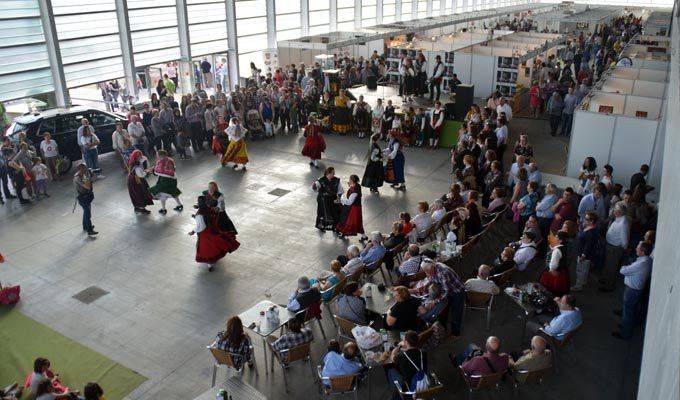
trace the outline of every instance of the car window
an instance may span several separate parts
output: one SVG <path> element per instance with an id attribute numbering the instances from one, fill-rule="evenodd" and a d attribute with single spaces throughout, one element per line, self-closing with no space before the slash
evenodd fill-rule
<path id="1" fill-rule="evenodd" d="M 98 112 L 91 112 L 90 116 L 88 117 L 90 124 L 95 125 L 93 126 L 112 125 L 117 122 L 115 118 L 106 114 Z"/>
<path id="2" fill-rule="evenodd" d="M 14 121 L 13 126 L 10 130 L 9 133 L 10 135 L 27 129 L 28 128 L 28 124 L 23 124 L 16 121 Z"/>
<path id="3" fill-rule="evenodd" d="M 55 119 L 51 118 L 52 119 L 46 119 L 42 121 L 41 122 L 38 131 L 35 133 L 40 136 L 45 132 L 55 133 Z"/>
<path id="4" fill-rule="evenodd" d="M 67 116 L 59 117 L 55 119 L 55 133 L 59 133 L 77 130 L 80 125 L 79 121 L 75 116 L 71 115 L 72 116 Z"/>

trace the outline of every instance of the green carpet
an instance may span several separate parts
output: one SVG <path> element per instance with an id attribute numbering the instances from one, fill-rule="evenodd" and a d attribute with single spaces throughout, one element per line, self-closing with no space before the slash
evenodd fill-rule
<path id="1" fill-rule="evenodd" d="M 21 385 L 32 370 L 34 359 L 41 356 L 49 359 L 55 373 L 60 374 L 60 380 L 67 386 L 73 389 L 82 391 L 84 384 L 90 381 L 98 382 L 104 390 L 106 400 L 120 400 L 146 380 L 142 375 L 123 366 L 94 351 L 27 317 L 16 310 L 0 310 L 0 385 L 4 386 L 15 381 Z"/>

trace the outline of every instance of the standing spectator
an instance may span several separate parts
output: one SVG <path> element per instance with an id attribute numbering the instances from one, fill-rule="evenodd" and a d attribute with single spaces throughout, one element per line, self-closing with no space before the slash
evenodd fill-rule
<path id="1" fill-rule="evenodd" d="M 621 313 L 622 319 L 620 332 L 612 332 L 612 336 L 619 339 L 629 339 L 632 335 L 638 313 L 638 308 L 641 304 L 644 290 L 651 273 L 653 261 L 650 257 L 653 248 L 651 243 L 641 241 L 636 248 L 636 253 L 637 259 L 629 265 L 623 266 L 620 270 L 620 274 L 624 276 L 624 281 L 625 285 L 623 297 L 623 308 Z"/>
<path id="2" fill-rule="evenodd" d="M 647 185 L 645 178 L 649 171 L 649 167 L 646 163 L 640 166 L 640 171 L 636 173 L 631 177 L 629 189 L 634 192 L 638 186 L 642 186 L 643 188 Z"/>
<path id="3" fill-rule="evenodd" d="M 551 211 L 554 213 L 554 217 L 550 227 L 550 232 L 554 235 L 560 230 L 566 221 L 575 221 L 578 217 L 575 205 L 574 206 L 573 196 L 574 192 L 571 187 L 567 187 L 564 191 L 562 197 L 551 207 Z"/>
<path id="4" fill-rule="evenodd" d="M 497 120 L 497 127 L 495 130 L 496 142 L 497 156 L 497 160 L 503 165 L 503 156 L 507 146 L 508 132 L 507 124 L 507 120 L 503 118 L 499 117 Z"/>
<path id="5" fill-rule="evenodd" d="M 128 125 L 127 130 L 129 134 L 130 143 L 131 143 L 133 147 L 142 151 L 145 152 L 145 142 L 146 140 L 144 127 L 137 115 L 131 115 L 131 121 Z"/>
<path id="6" fill-rule="evenodd" d="M 58 155 L 59 154 L 57 142 L 51 139 L 51 135 L 48 131 L 43 133 L 44 140 L 40 144 L 40 150 L 42 155 L 46 162 L 52 177 L 52 181 L 59 180 L 59 173 L 56 168 Z"/>
<path id="7" fill-rule="evenodd" d="M 46 166 L 42 163 L 40 157 L 33 157 L 32 175 L 35 181 L 35 194 L 37 199 L 40 199 L 41 192 L 46 197 L 50 197 L 46 189 L 46 183 L 48 175 L 48 170 Z"/>
<path id="8" fill-rule="evenodd" d="M 213 80 L 214 82 L 213 76 L 211 72 L 213 66 L 208 62 L 207 57 L 204 57 L 200 65 L 203 86 L 207 88 L 213 87 Z"/>
<path id="9" fill-rule="evenodd" d="M 126 139 L 130 140 L 130 136 L 127 131 L 123 127 L 121 122 L 116 122 L 116 127 L 112 135 L 112 142 L 113 148 L 116 153 L 118 159 L 123 173 L 127 173 L 127 164 L 124 158 L 123 153 L 125 149 L 124 143 Z"/>
<path id="10" fill-rule="evenodd" d="M 12 159 L 14 154 L 14 150 L 8 137 L 5 137 L 2 146 L 0 146 L 0 179 L 2 186 L 2 192 L 4 195 L 4 199 L 9 199 L 17 197 L 12 195 L 9 189 L 9 175 L 13 169 L 9 165 L 9 163 Z M 3 196 L 0 194 L 0 203 L 4 204 Z"/>
<path id="11" fill-rule="evenodd" d="M 532 110 L 532 118 L 538 118 L 541 112 L 542 98 L 543 96 L 542 91 L 537 81 L 533 81 L 531 87 L 529 91 L 530 101 L 530 106 Z"/>
<path id="12" fill-rule="evenodd" d="M 77 201 L 83 210 L 82 228 L 90 236 L 94 236 L 99 233 L 94 230 L 94 226 L 91 221 L 91 204 L 94 199 L 92 180 L 92 173 L 87 169 L 86 165 L 82 163 L 78 165 L 73 181 L 77 192 Z"/>
<path id="13" fill-rule="evenodd" d="M 577 104 L 577 98 L 574 94 L 574 88 L 569 86 L 568 91 L 563 100 L 564 105 L 563 110 L 561 136 L 568 136 L 570 135 L 573 118 L 574 111 Z"/>
<path id="14" fill-rule="evenodd" d="M 579 203 L 578 209 L 579 221 L 582 222 L 585 217 L 587 212 L 593 211 L 597 214 L 600 221 L 604 222 L 607 216 L 603 193 L 603 185 L 596 185 L 591 193 L 584 196 Z"/>
<path id="15" fill-rule="evenodd" d="M 501 114 L 505 114 L 508 125 L 512 119 L 513 115 L 511 106 L 509 105 L 504 97 L 501 97 L 499 103 L 499 104 L 496 108 L 496 110 L 497 114 L 500 118 Z"/>
<path id="16" fill-rule="evenodd" d="M 201 109 L 198 104 L 198 100 L 194 96 L 191 101 L 185 112 L 185 116 L 189 124 L 189 128 L 191 132 L 191 137 L 192 145 L 194 152 L 198 152 L 203 150 L 203 145 L 201 117 Z"/>
<path id="17" fill-rule="evenodd" d="M 599 291 L 610 292 L 614 290 L 619 270 L 625 256 L 625 252 L 628 247 L 630 232 L 630 224 L 627 217 L 627 207 L 622 203 L 617 203 L 614 208 L 614 213 L 615 219 L 610 225 L 606 234 L 606 250 L 604 268 L 600 279 L 599 286 Z"/>
<path id="18" fill-rule="evenodd" d="M 600 261 L 598 258 L 599 243 L 601 238 L 597 228 L 598 222 L 598 215 L 591 211 L 586 213 L 584 221 L 584 228 L 578 233 L 576 243 L 577 264 L 576 269 L 576 279 L 575 284 L 570 288 L 573 292 L 582 291 L 588 280 L 588 274 L 590 269 Z"/>
<path id="19" fill-rule="evenodd" d="M 556 135 L 559 128 L 564 108 L 564 103 L 561 97 L 558 92 L 553 92 L 547 104 L 546 110 L 550 117 L 550 132 L 552 136 Z"/>

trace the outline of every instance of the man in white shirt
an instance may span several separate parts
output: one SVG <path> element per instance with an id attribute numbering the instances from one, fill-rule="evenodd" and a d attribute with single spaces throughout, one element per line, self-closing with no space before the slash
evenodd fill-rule
<path id="1" fill-rule="evenodd" d="M 437 55 L 435 58 L 436 62 L 434 67 L 429 89 L 430 91 L 430 100 L 432 103 L 434 96 L 434 90 L 436 89 L 437 93 L 436 97 L 436 101 L 439 101 L 440 97 L 442 76 L 445 68 L 441 60 L 441 56 Z"/>
<path id="2" fill-rule="evenodd" d="M 81 126 L 78 128 L 77 133 L 77 143 L 83 150 L 83 147 L 81 143 L 82 141 L 81 139 L 83 135 L 85 128 L 85 127 L 89 127 L 91 133 L 94 135 L 95 131 L 94 127 L 90 126 L 89 126 L 89 122 L 86 118 L 82 118 L 81 121 Z"/>
<path id="3" fill-rule="evenodd" d="M 525 231 L 522 236 L 520 245 L 515 252 L 514 258 L 513 258 L 517 266 L 517 269 L 521 271 L 525 270 L 528 265 L 535 256 L 537 252 L 537 246 L 535 242 L 536 236 L 531 232 Z"/>
<path id="4" fill-rule="evenodd" d="M 495 130 L 497 141 L 497 160 L 502 161 L 504 152 L 507 146 L 508 130 L 507 126 L 505 122 L 502 118 L 497 118 L 497 127 Z"/>
<path id="5" fill-rule="evenodd" d="M 491 269 L 488 265 L 482 264 L 478 270 L 477 278 L 473 278 L 469 279 L 465 282 L 465 287 L 467 291 L 492 294 L 493 295 L 497 295 L 500 291 L 499 287 L 494 282 L 489 280 L 490 273 Z"/>
<path id="6" fill-rule="evenodd" d="M 58 147 L 57 142 L 51 139 L 51 135 L 48 131 L 43 133 L 44 139 L 40 144 L 40 150 L 43 156 L 52 176 L 52 181 L 58 180 L 59 176 L 58 172 L 56 169 L 56 163 L 58 155 Z"/>
<path id="7" fill-rule="evenodd" d="M 636 323 L 636 317 L 644 289 L 651 274 L 653 261 L 650 257 L 652 250 L 652 245 L 644 241 L 640 241 L 636 249 L 637 258 L 631 265 L 623 266 L 620 270 L 620 274 L 624 276 L 624 283 L 625 285 L 623 297 L 622 319 L 620 332 L 612 332 L 612 336 L 619 339 L 627 339 L 631 337 Z"/>
<path id="8" fill-rule="evenodd" d="M 513 187 L 515 183 L 518 178 L 519 171 L 522 169 L 526 169 L 525 157 L 519 154 L 516 158 L 516 162 L 512 164 L 509 172 L 508 173 L 508 186 Z"/>
<path id="9" fill-rule="evenodd" d="M 433 224 L 432 218 L 428 211 L 429 210 L 429 206 L 427 202 L 418 202 L 418 214 L 413 217 L 410 221 L 415 225 L 415 229 L 417 232 L 417 239 L 423 239 L 426 232 Z"/>
<path id="10" fill-rule="evenodd" d="M 123 173 L 127 173 L 127 167 L 125 161 L 123 157 L 123 152 L 125 149 L 124 143 L 125 139 L 130 139 L 130 136 L 127 131 L 123 127 L 121 122 L 116 122 L 116 128 L 112 135 L 112 144 L 113 148 L 116 153 L 120 163 Z"/>
<path id="11" fill-rule="evenodd" d="M 344 264 L 341 270 L 344 275 L 348 276 L 354 273 L 360 269 L 364 264 L 362 260 L 359 256 L 360 254 L 360 250 L 358 246 L 354 245 L 350 245 L 347 249 L 347 255 L 338 257 L 338 261 Z"/>
<path id="12" fill-rule="evenodd" d="M 527 170 L 528 172 L 528 178 L 529 182 L 534 181 L 538 183 L 539 187 L 541 186 L 542 179 L 542 175 L 538 168 L 537 164 L 532 162 L 533 163 L 530 163 Z"/>
<path id="13" fill-rule="evenodd" d="M 624 203 L 616 203 L 614 210 L 615 219 L 610 225 L 606 234 L 606 252 L 603 273 L 599 283 L 599 291 L 610 292 L 614 290 L 620 267 L 624 258 L 626 250 L 628 246 L 630 231 L 630 225 L 627 216 L 627 209 Z"/>
<path id="14" fill-rule="evenodd" d="M 131 115 L 131 121 L 128 125 L 127 130 L 129 134 L 131 143 L 135 148 L 144 151 L 145 134 L 145 130 L 143 124 L 139 121 L 139 117 L 135 115 Z"/>
<path id="15" fill-rule="evenodd" d="M 509 123 L 512 119 L 513 114 L 512 113 L 512 109 L 506 101 L 505 98 L 501 97 L 500 100 L 500 104 L 497 106 L 496 111 L 499 117 L 501 113 L 505 113 L 506 118 L 508 122 Z"/>

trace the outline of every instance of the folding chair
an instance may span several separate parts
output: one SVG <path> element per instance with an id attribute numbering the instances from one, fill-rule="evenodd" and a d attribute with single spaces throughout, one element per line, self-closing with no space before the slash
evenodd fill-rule
<path id="1" fill-rule="evenodd" d="M 304 325 L 308 325 L 308 322 L 315 320 L 317 321 L 323 337 L 326 338 L 325 333 L 321 321 L 321 310 L 320 303 L 317 302 L 310 305 L 307 309 L 300 311 L 296 314 L 296 318 L 302 319 Z"/>
<path id="2" fill-rule="evenodd" d="M 430 373 L 429 376 L 430 381 L 430 385 L 427 390 L 419 391 L 404 391 L 397 381 L 393 381 L 396 387 L 399 395 L 402 400 L 430 400 L 435 399 L 437 395 L 444 391 L 445 388 L 434 373 Z"/>
<path id="3" fill-rule="evenodd" d="M 395 258 L 395 265 L 397 265 L 401 263 L 407 246 L 409 245 L 409 242 L 406 238 L 403 242 L 394 247 L 391 251 Z"/>
<path id="4" fill-rule="evenodd" d="M 489 330 L 490 328 L 491 308 L 493 303 L 494 295 L 489 293 L 485 293 L 470 291 L 466 291 L 466 309 L 479 310 L 486 311 L 486 329 Z"/>
<path id="5" fill-rule="evenodd" d="M 317 365 L 317 374 L 320 387 L 320 391 L 323 397 L 321 398 L 325 398 L 329 396 L 335 396 L 339 395 L 342 396 L 348 393 L 353 393 L 354 400 L 358 400 L 358 386 L 359 374 L 330 377 L 324 377 L 322 373 L 322 367 Z M 330 381 L 328 386 L 324 384 L 324 380 Z"/>
<path id="6" fill-rule="evenodd" d="M 241 368 L 239 369 L 235 367 L 236 363 L 234 362 L 234 358 L 239 358 L 242 356 L 219 349 L 214 344 L 206 347 L 210 351 L 214 358 L 213 370 L 211 387 L 215 386 L 217 370 L 218 368 L 223 366 L 230 370 L 234 371 L 238 376 L 242 376 L 243 369 L 247 360 L 244 360 Z M 252 354 L 253 354 L 252 360 L 254 364 L 255 373 L 259 375 L 255 361 L 252 344 L 249 346 Z"/>
<path id="7" fill-rule="evenodd" d="M 316 377 L 311 356 L 311 343 L 307 343 L 288 349 L 280 351 L 281 352 L 274 350 L 272 342 L 267 342 L 272 354 L 271 369 L 273 372 L 274 364 L 274 358 L 280 364 L 283 374 L 286 391 L 288 391 L 288 385 L 286 375 L 287 367 L 294 362 L 299 361 L 308 362 L 310 367 L 313 379 L 316 381 Z"/>
<path id="8" fill-rule="evenodd" d="M 474 392 L 486 391 L 490 390 L 499 389 L 501 381 L 506 372 L 506 371 L 499 372 L 494 374 L 482 375 L 469 375 L 461 368 L 459 368 L 460 372 L 465 383 L 468 388 L 468 398 L 469 400 Z M 472 379 L 477 379 L 477 383 L 475 384 L 472 383 Z"/>
<path id="9" fill-rule="evenodd" d="M 516 391 L 518 389 L 520 384 L 525 385 L 536 385 L 534 384 L 542 385 L 544 376 L 553 366 L 549 366 L 544 368 L 532 370 L 521 370 L 513 372 L 513 377 L 514 387 Z"/>
<path id="10" fill-rule="evenodd" d="M 562 349 L 569 344 L 574 348 L 574 342 L 573 344 L 575 334 L 581 329 L 582 325 L 576 328 L 564 335 L 563 339 L 558 339 L 549 334 L 542 328 L 538 329 L 548 341 L 549 345 L 553 355 L 553 366 L 556 373 L 559 373 L 558 362 L 558 352 Z"/>
<path id="11" fill-rule="evenodd" d="M 377 260 L 369 266 L 365 266 L 363 269 L 363 275 L 367 276 L 368 281 L 373 281 L 373 276 L 379 272 L 381 273 L 384 283 L 387 284 L 387 280 L 383 268 L 384 260 L 384 256 Z"/>
<path id="12" fill-rule="evenodd" d="M 351 342 L 355 340 L 351 331 L 357 324 L 353 322 L 338 316 L 334 314 L 334 320 L 335 318 L 337 329 L 338 327 L 337 334 L 337 338 L 344 338 Z"/>

